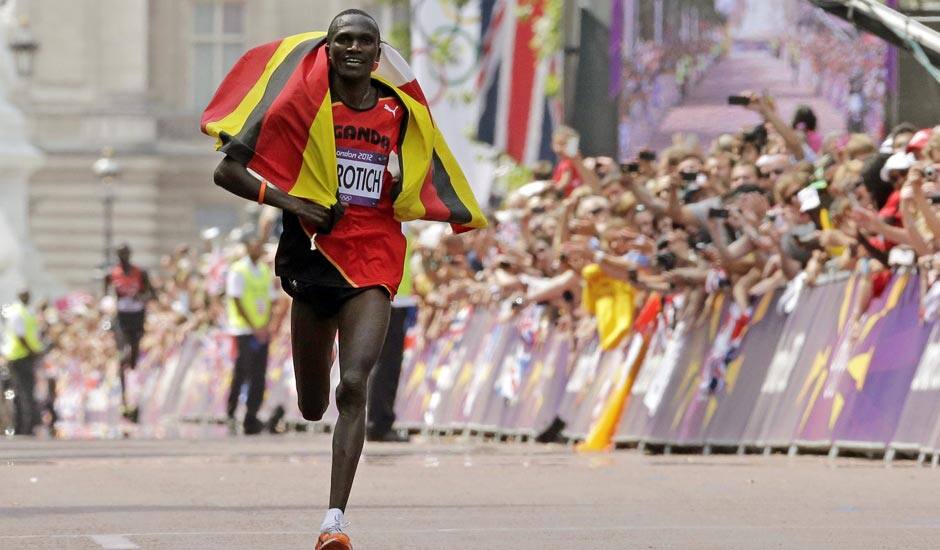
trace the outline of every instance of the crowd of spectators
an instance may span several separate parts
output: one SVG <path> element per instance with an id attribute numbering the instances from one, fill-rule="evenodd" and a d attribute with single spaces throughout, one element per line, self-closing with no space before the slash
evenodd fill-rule
<path id="1" fill-rule="evenodd" d="M 560 128 L 553 139 L 560 160 L 553 174 L 545 174 L 509 194 L 488 229 L 464 236 L 418 237 L 410 265 L 422 304 L 420 334 L 438 335 L 463 306 L 473 304 L 510 309 L 528 304 L 546 305 L 557 329 L 572 329 L 580 336 L 592 337 L 599 321 L 592 318 L 590 304 L 583 298 L 599 268 L 604 277 L 630 285 L 636 308 L 654 291 L 676 306 L 677 316 L 694 322 L 710 297 L 725 289 L 733 298 L 732 315 L 737 323 L 747 323 L 755 297 L 777 290 L 793 293 L 839 271 L 859 273 L 861 290 L 849 316 L 856 335 L 869 300 L 884 290 L 893 268 L 922 266 L 930 284 L 935 277 L 934 259 L 940 248 L 940 190 L 935 169 L 940 168 L 940 131 L 900 124 L 880 144 L 866 134 L 820 135 L 814 113 L 806 106 L 798 108 L 789 122 L 780 117 L 772 98 L 745 91 L 746 106 L 764 119 L 760 125 L 720 136 L 706 148 L 692 149 L 677 145 L 658 152 L 646 151 L 626 163 L 565 153 L 574 130 Z"/>
<path id="2" fill-rule="evenodd" d="M 121 356 L 114 335 L 116 300 L 110 295 L 99 296 L 86 292 L 72 292 L 56 300 L 40 302 L 36 308 L 46 349 L 39 366 L 39 377 L 47 382 L 38 386 L 40 401 L 57 398 L 55 411 L 50 406 L 42 421 L 50 427 L 56 418 L 80 424 L 105 420 L 119 391 L 118 367 Z M 136 406 L 143 381 L 161 368 L 169 356 L 178 351 L 186 336 L 225 326 L 225 277 L 228 266 L 244 255 L 244 245 L 237 229 L 229 238 L 221 238 L 216 230 L 204 233 L 205 250 L 200 250 L 184 245 L 160 259 L 159 266 L 150 272 L 150 281 L 153 288 L 152 298 L 147 305 L 146 328 L 141 343 L 141 359 L 129 378 L 131 400 Z M 290 301 L 283 293 L 276 307 L 284 308 Z M 267 261 L 273 262 L 274 244 L 267 247 Z M 275 330 L 283 332 L 288 329 L 284 323 Z"/>
<path id="3" fill-rule="evenodd" d="M 789 122 L 780 116 L 771 97 L 743 91 L 747 108 L 762 116 L 761 124 L 720 136 L 706 148 L 676 145 L 661 151 L 644 151 L 625 162 L 569 154 L 577 135 L 563 126 L 552 137 L 558 164 L 507 195 L 486 229 L 455 236 L 443 225 L 413 221 L 405 228 L 412 244 L 408 267 L 410 287 L 419 304 L 416 336 L 431 339 L 446 329 L 457 314 L 468 306 L 496 308 L 508 313 L 539 303 L 556 330 L 570 330 L 582 340 L 596 336 L 599 324 L 585 295 L 598 275 L 630 288 L 629 298 L 636 308 L 655 292 L 672 305 L 677 316 L 693 322 L 717 292 L 727 290 L 733 298 L 735 322 L 747 323 L 755 297 L 781 288 L 794 293 L 833 272 L 857 272 L 862 283 L 850 315 L 852 326 L 859 327 L 869 299 L 883 291 L 893 268 L 921 266 L 925 277 L 925 309 L 932 312 L 933 291 L 927 292 L 936 277 L 940 247 L 940 194 L 936 171 L 940 166 L 940 131 L 900 124 L 880 144 L 866 134 L 826 135 L 817 132 L 815 114 L 807 107 L 798 108 Z M 153 288 L 138 372 L 159 368 L 165 356 L 178 348 L 187 334 L 224 325 L 225 270 L 244 250 L 238 240 L 209 235 L 201 252 L 185 246 L 164 258 L 150 276 Z M 115 305 L 112 298 L 77 293 L 39 307 L 50 347 L 43 361 L 48 377 L 71 387 L 97 388 L 114 384 L 119 356 L 110 333 Z M 267 248 L 270 262 L 276 239 L 273 235 Z M 284 294 L 276 307 L 287 307 L 290 299 Z M 272 330 L 283 335 L 287 325 Z"/>

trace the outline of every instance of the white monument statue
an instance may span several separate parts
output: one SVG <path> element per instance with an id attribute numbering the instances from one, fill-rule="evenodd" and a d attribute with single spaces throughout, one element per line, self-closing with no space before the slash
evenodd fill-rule
<path id="1" fill-rule="evenodd" d="M 12 54 L 7 45 L 11 31 L 16 23 L 16 1 L 6 1 L 0 8 L 0 194 L 3 198 L 0 202 L 0 304 L 12 301 L 18 289 L 29 285 L 35 294 L 47 294 L 53 291 L 53 284 L 41 268 L 37 253 L 29 242 L 29 199 L 28 186 L 29 176 L 42 164 L 42 156 L 39 150 L 29 143 L 23 115 L 10 101 L 20 84 L 16 74 Z"/>

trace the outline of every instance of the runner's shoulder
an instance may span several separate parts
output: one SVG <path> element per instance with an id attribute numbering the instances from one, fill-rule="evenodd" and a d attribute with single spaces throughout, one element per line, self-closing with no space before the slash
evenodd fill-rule
<path id="1" fill-rule="evenodd" d="M 377 89 L 379 93 L 379 101 L 391 99 L 397 102 L 397 103 L 401 103 L 397 93 L 388 85 L 382 82 L 377 80 L 373 80 L 373 83 Z"/>

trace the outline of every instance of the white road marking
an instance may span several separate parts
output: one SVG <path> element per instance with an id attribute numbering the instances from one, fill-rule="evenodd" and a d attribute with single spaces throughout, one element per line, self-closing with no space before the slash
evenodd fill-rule
<path id="1" fill-rule="evenodd" d="M 106 550 L 138 550 L 140 547 L 122 535 L 90 535 L 89 537 L 102 548 Z"/>

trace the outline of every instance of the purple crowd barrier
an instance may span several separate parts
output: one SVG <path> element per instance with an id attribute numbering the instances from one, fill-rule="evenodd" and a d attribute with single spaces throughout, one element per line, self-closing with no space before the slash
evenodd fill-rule
<path id="1" fill-rule="evenodd" d="M 814 392 L 816 384 L 821 372 L 827 369 L 830 352 L 826 351 L 826 346 L 837 337 L 841 327 L 846 323 L 854 295 L 854 280 L 840 281 L 804 289 L 795 310 L 789 315 L 772 361 L 742 439 L 743 445 L 764 448 L 788 448 L 792 443 Z"/>
<path id="2" fill-rule="evenodd" d="M 647 334 L 630 334 L 614 349 L 601 351 L 597 335 L 589 331 L 576 336 L 553 325 L 545 308 L 534 306 L 515 311 L 465 306 L 429 335 L 409 332 L 396 405 L 399 426 L 418 430 L 469 431 L 534 437 L 559 418 L 565 423 L 565 436 L 583 440 L 635 367 L 636 373 L 615 437 L 617 443 L 712 448 L 791 448 L 889 450 L 923 455 L 940 452 L 940 326 L 920 320 L 920 286 L 916 274 L 896 274 L 856 323 L 852 314 L 864 285 L 861 276 L 836 278 L 801 290 L 797 298 L 780 292 L 754 300 L 747 323 L 725 293 L 709 297 L 699 318 L 675 321 L 662 313 Z M 183 336 L 178 347 L 146 360 L 160 366 L 139 376 L 141 421 L 149 425 L 182 419 L 223 418 L 232 369 L 232 338 L 216 330 Z M 287 334 L 272 341 L 265 411 L 283 405 L 289 419 L 300 420 Z M 335 404 L 324 421 L 336 421 Z M 85 412 L 92 420 L 105 413 Z"/>
<path id="3" fill-rule="evenodd" d="M 715 394 L 715 412 L 705 418 L 705 444 L 715 447 L 736 447 L 740 445 L 749 421 L 749 415 L 741 413 L 754 409 L 771 364 L 787 318 L 776 306 L 781 293 L 773 293 L 762 297 L 756 304 L 751 322 L 738 352 L 727 368 L 725 385 Z"/>
<path id="4" fill-rule="evenodd" d="M 827 377 L 821 374 L 816 384 L 815 401 L 811 406 L 809 416 L 797 436 L 797 445 L 835 445 L 841 448 L 851 448 L 884 450 L 897 427 L 914 372 L 922 354 L 929 331 L 919 320 L 919 288 L 916 278 L 903 274 L 894 277 L 885 291 L 871 303 L 858 334 L 846 329 L 828 350 L 832 350 Z"/>
<path id="5" fill-rule="evenodd" d="M 665 386 L 660 389 L 661 395 L 658 399 L 647 399 L 658 403 L 651 412 L 652 416 L 645 442 L 655 444 L 676 444 L 680 442 L 679 435 L 683 419 L 689 412 L 689 408 L 702 390 L 701 370 L 707 353 L 711 346 L 725 313 L 725 296 L 720 294 L 713 296 L 707 309 L 707 316 L 704 321 L 690 325 L 682 334 L 683 339 L 680 354 L 673 367 Z"/>
<path id="6" fill-rule="evenodd" d="M 898 422 L 898 426 L 892 438 L 891 447 L 893 451 L 922 454 L 935 450 L 937 437 L 935 431 L 940 425 L 940 325 L 935 324 L 932 329 L 922 356 L 910 384 L 910 389 Z"/>

